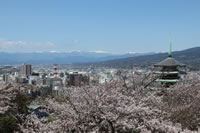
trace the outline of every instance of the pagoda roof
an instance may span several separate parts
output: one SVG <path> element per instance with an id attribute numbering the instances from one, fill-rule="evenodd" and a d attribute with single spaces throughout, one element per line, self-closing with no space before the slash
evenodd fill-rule
<path id="1" fill-rule="evenodd" d="M 167 72 L 157 71 L 159 72 L 155 72 L 155 74 L 179 74 L 179 71 L 175 71 Z"/>
<path id="2" fill-rule="evenodd" d="M 185 64 L 183 64 L 177 61 L 173 58 L 171 56 L 167 56 L 169 57 L 160 62 L 154 65 L 155 66 L 162 67 L 164 67 L 167 66 L 165 67 L 176 66 L 174 67 L 179 66 L 185 66 Z"/>
<path id="3" fill-rule="evenodd" d="M 157 79 L 156 82 L 171 83 L 175 83 L 179 81 L 180 80 L 174 79 Z"/>

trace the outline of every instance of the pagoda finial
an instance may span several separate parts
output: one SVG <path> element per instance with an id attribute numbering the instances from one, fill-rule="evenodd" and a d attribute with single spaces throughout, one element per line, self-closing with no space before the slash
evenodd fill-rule
<path id="1" fill-rule="evenodd" d="M 171 55 L 172 47 L 172 41 L 170 39 L 169 49 L 168 53 L 168 57 L 169 57 L 173 56 Z"/>

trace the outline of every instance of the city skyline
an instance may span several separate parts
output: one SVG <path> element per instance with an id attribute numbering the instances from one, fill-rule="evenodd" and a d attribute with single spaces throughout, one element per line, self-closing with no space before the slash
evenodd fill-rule
<path id="1" fill-rule="evenodd" d="M 200 46 L 200 41 L 199 36 L 200 32 L 199 21 L 200 23 L 199 7 L 200 1 L 182 1 L 178 0 L 160 1 L 159 0 L 149 1 L 144 0 L 140 1 L 128 0 L 124 1 L 120 0 L 103 0 L 99 1 L 87 0 L 83 1 L 79 0 L 71 1 L 66 1 L 62 0 L 58 1 L 49 1 L 45 0 L 41 1 L 37 0 L 33 1 L 27 1 L 23 0 L 15 1 L 7 0 L 9 1 L 0 1 L 0 52 L 68 52 L 73 51 L 106 52 L 120 54 L 131 52 L 143 53 L 146 52 L 167 52 L 168 50 L 169 40 L 171 40 L 173 45 L 172 51 L 187 49 L 188 48 Z"/>

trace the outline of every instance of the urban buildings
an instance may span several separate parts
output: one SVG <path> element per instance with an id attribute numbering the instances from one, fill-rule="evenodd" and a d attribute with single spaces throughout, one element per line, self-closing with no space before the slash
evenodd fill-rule
<path id="1" fill-rule="evenodd" d="M 85 85 L 89 85 L 89 77 L 78 73 L 79 72 L 74 72 L 74 73 L 69 75 L 69 86 L 78 86 Z"/>
<path id="2" fill-rule="evenodd" d="M 32 73 L 32 66 L 29 64 L 23 64 L 21 67 L 21 75 L 26 77 L 31 75 Z"/>

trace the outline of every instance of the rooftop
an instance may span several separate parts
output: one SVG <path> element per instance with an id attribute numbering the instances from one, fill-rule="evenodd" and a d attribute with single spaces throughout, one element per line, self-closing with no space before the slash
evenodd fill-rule
<path id="1" fill-rule="evenodd" d="M 168 66 L 184 66 L 186 65 L 179 62 L 170 56 L 167 56 L 169 57 L 164 60 L 154 65 L 155 66 L 159 66 L 157 67 L 161 66 L 159 67 Z"/>

